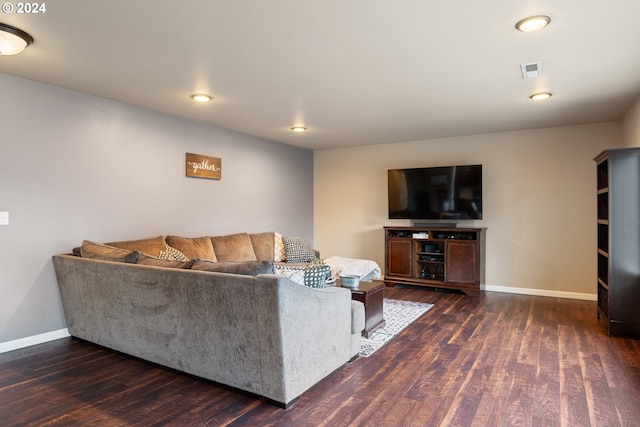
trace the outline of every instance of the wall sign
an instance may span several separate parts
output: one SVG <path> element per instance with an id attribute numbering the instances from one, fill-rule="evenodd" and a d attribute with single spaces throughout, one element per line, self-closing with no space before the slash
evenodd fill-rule
<path id="1" fill-rule="evenodd" d="M 221 158 L 204 156 L 190 153 L 186 153 L 186 177 L 192 177 L 221 180 Z"/>

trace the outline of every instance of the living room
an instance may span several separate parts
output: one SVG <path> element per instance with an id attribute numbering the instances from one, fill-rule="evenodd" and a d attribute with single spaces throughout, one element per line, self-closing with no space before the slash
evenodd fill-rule
<path id="1" fill-rule="evenodd" d="M 593 189 L 595 156 L 603 149 L 633 145 L 633 133 L 638 127 L 637 106 L 629 112 L 625 121 L 445 139 L 312 152 L 149 111 L 143 109 L 10 76 L 1 75 L 2 93 L 14 102 L 0 106 L 5 120 L 2 183 L 11 223 L 2 230 L 3 240 L 3 343 L 65 329 L 50 255 L 68 252 L 85 239 L 109 241 L 149 237 L 163 232 L 194 236 L 270 229 L 310 239 L 322 255 L 372 259 L 384 266 L 384 225 L 404 225 L 386 218 L 386 170 L 398 166 L 483 163 L 485 170 L 485 218 L 477 224 L 487 228 L 486 287 L 501 291 L 593 299 L 595 270 L 593 258 L 595 205 Z M 223 175 L 220 181 L 194 180 L 182 176 L 184 152 L 202 152 L 223 158 Z M 246 211 L 247 204 L 257 208 Z"/>
<path id="2" fill-rule="evenodd" d="M 65 336 L 65 323 L 51 258 L 53 254 L 66 253 L 86 239 L 109 241 L 148 237 L 164 233 L 193 236 L 273 230 L 310 240 L 322 255 L 372 259 L 384 266 L 384 225 L 409 225 L 409 222 L 387 219 L 386 171 L 391 168 L 481 163 L 484 168 L 484 219 L 464 224 L 487 228 L 485 290 L 586 300 L 596 300 L 595 229 L 596 207 L 594 157 L 605 148 L 640 147 L 640 97 L 636 93 L 634 103 L 619 120 L 368 145 L 311 150 L 221 128 L 205 122 L 176 117 L 129 104 L 0 73 L 2 132 L 0 166 L 0 211 L 10 212 L 9 225 L 0 227 L 0 292 L 0 353 Z M 196 153 L 222 158 L 222 177 L 219 181 L 188 178 L 184 174 L 184 153 Z"/>

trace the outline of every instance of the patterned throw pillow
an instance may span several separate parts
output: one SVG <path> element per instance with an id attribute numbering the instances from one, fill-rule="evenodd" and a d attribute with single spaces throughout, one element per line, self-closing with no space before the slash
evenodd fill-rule
<path id="1" fill-rule="evenodd" d="M 180 261 L 172 259 L 164 259 L 152 256 L 145 253 L 141 253 L 136 263 L 139 264 L 167 268 L 171 268 L 190 269 L 192 265 L 195 261 L 195 259 L 188 260 L 184 261 Z"/>
<path id="2" fill-rule="evenodd" d="M 330 277 L 330 265 L 313 265 L 308 267 L 304 271 L 304 284 L 309 287 L 316 288 L 322 288 L 326 287 L 326 279 Z"/>
<path id="3" fill-rule="evenodd" d="M 274 240 L 274 254 L 273 258 L 274 262 L 282 262 L 286 261 L 286 254 L 283 241 L 283 236 L 279 233 L 276 232 Z"/>
<path id="4" fill-rule="evenodd" d="M 298 237 L 294 237 L 282 236 L 286 254 L 286 263 L 302 263 L 311 262 L 316 259 L 315 253 L 308 241 Z"/>
<path id="5" fill-rule="evenodd" d="M 326 287 L 326 280 L 330 275 L 330 266 L 326 265 L 306 265 L 308 266 L 298 265 L 276 264 L 275 263 L 276 275 L 283 277 L 285 277 L 298 284 L 314 288 L 322 288 Z"/>
<path id="6" fill-rule="evenodd" d="M 168 260 L 184 261 L 188 261 L 187 256 L 179 250 L 172 247 L 167 244 L 164 249 L 159 252 L 158 258 Z"/>
<path id="7" fill-rule="evenodd" d="M 293 266 L 289 266 L 280 264 L 276 264 L 275 267 L 276 275 L 287 278 L 295 283 L 300 285 L 304 285 L 304 267 Z"/>

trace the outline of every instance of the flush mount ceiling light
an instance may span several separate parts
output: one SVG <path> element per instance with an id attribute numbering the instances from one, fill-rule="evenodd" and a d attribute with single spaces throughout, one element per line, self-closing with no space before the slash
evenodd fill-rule
<path id="1" fill-rule="evenodd" d="M 6 24 L 0 23 L 0 55 L 14 55 L 21 52 L 29 45 L 33 42 L 33 37 L 21 30 L 12 26 Z"/>
<path id="2" fill-rule="evenodd" d="M 306 127 L 300 126 L 295 126 L 290 129 L 294 132 L 301 133 L 306 131 L 307 129 Z"/>
<path id="3" fill-rule="evenodd" d="M 548 99 L 553 95 L 549 92 L 539 92 L 541 93 L 536 93 L 530 96 L 530 100 L 531 99 L 535 101 L 543 101 Z"/>
<path id="4" fill-rule="evenodd" d="M 536 15 L 538 16 L 533 16 L 520 20 L 515 26 L 516 29 L 522 32 L 533 32 L 538 31 L 542 29 L 547 26 L 550 22 L 550 17 L 543 15 Z"/>
<path id="5" fill-rule="evenodd" d="M 206 103 L 211 101 L 212 99 L 213 98 L 209 95 L 205 94 L 193 94 L 192 96 L 191 94 L 191 99 L 199 103 Z"/>

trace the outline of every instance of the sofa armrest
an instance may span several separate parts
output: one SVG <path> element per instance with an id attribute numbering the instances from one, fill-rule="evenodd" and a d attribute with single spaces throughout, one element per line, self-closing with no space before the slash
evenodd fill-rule
<path id="1" fill-rule="evenodd" d="M 297 397 L 306 390 L 351 359 L 351 315 L 351 291 L 341 288 L 311 288 L 294 283 L 287 279 L 271 276 L 270 281 L 278 282 L 278 293 L 260 292 L 256 295 L 269 311 L 259 312 L 258 321 L 260 348 L 273 349 L 273 343 L 282 343 L 281 355 L 273 351 L 262 351 L 261 363 L 265 379 L 264 384 L 274 384 L 281 378 L 284 382 L 283 386 L 287 393 L 287 401 Z M 272 310 L 273 304 L 277 305 L 278 309 Z M 276 325 L 271 322 L 277 316 Z M 269 276 L 257 276 L 261 279 Z M 268 287 L 262 286 L 261 291 Z M 276 298 L 277 302 L 271 299 Z"/>

